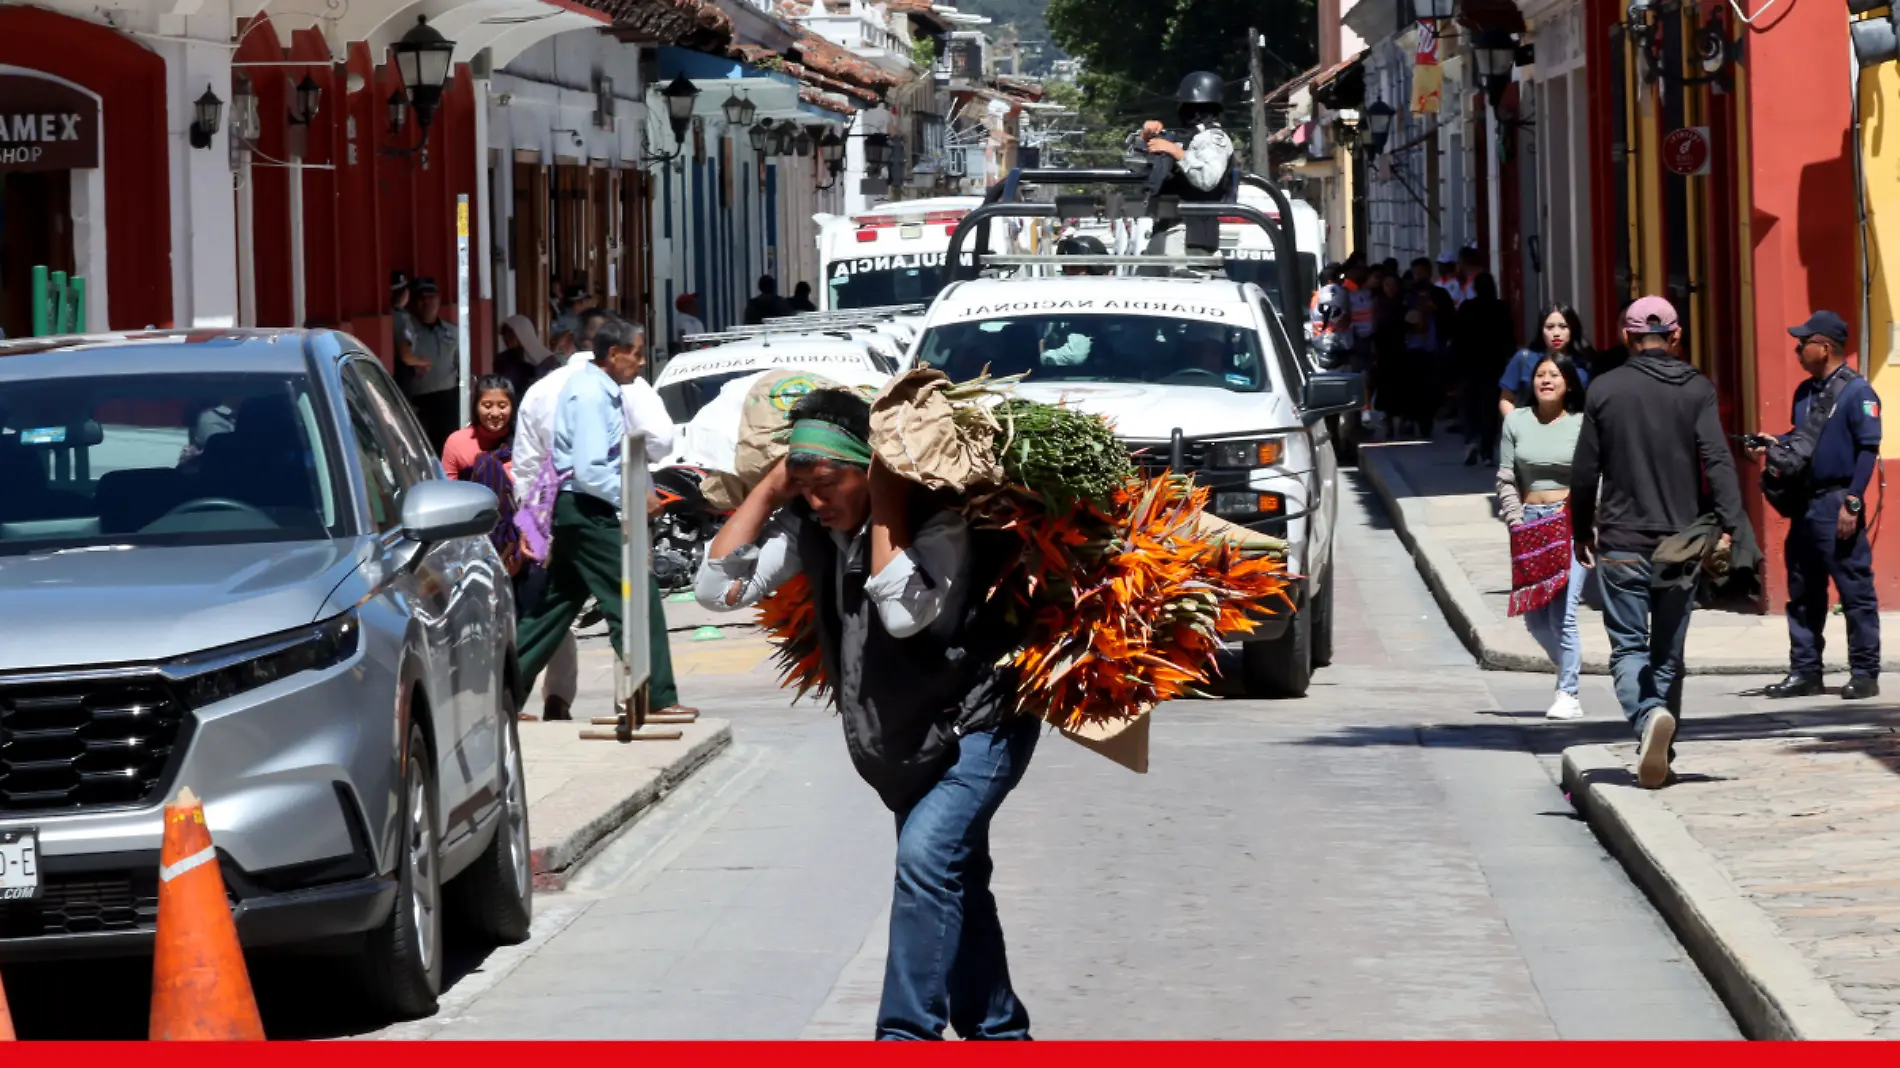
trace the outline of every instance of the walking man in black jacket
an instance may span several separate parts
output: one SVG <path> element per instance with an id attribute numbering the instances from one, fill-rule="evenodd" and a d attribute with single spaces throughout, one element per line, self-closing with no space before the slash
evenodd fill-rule
<path id="1" fill-rule="evenodd" d="M 1680 324 L 1675 308 L 1660 296 L 1638 299 L 1625 313 L 1624 334 L 1632 355 L 1626 364 L 1592 382 L 1573 465 L 1571 506 L 1577 558 L 1587 566 L 1601 565 L 1605 624 L 1612 644 L 1611 667 L 1618 699 L 1641 740 L 1638 784 L 1654 789 L 1667 783 L 1681 705 L 1684 646 L 1694 599 L 1693 586 L 1652 588 L 1652 554 L 1662 540 L 1690 526 L 1706 511 L 1700 490 L 1706 475 L 1726 550 L 1732 533 L 1746 524 L 1734 464 L 1721 429 L 1714 386 L 1680 356 Z"/>

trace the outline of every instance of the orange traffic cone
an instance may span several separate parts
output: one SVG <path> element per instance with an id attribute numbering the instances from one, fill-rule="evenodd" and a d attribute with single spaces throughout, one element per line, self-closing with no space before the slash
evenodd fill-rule
<path id="1" fill-rule="evenodd" d="M 0 983 L 0 1041 L 16 1041 L 16 1035 L 11 1017 L 10 1010 L 5 994 L 4 985 Z"/>
<path id="2" fill-rule="evenodd" d="M 149 1036 L 152 1040 L 205 1040 L 222 1041 L 263 1040 L 265 1036 L 201 803 L 187 786 L 164 810 L 164 834 L 161 855 L 158 919 Z"/>

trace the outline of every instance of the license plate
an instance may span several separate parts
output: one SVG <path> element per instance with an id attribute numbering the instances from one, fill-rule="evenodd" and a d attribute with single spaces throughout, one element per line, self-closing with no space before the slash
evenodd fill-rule
<path id="1" fill-rule="evenodd" d="M 37 845 L 37 831 L 33 829 L 0 831 L 0 902 L 37 899 L 40 895 L 39 855 Z"/>
<path id="2" fill-rule="evenodd" d="M 923 223 L 906 223 L 899 226 L 900 239 L 919 239 L 923 234 Z"/>

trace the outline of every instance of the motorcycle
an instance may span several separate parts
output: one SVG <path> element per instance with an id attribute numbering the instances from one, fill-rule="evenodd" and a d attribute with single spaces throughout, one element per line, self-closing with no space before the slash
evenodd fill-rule
<path id="1" fill-rule="evenodd" d="M 713 509 L 706 500 L 701 485 L 707 473 L 703 468 L 681 465 L 659 469 L 652 474 L 652 488 L 662 501 L 662 511 L 654 518 L 651 529 L 651 555 L 653 574 L 664 596 L 691 589 L 707 548 L 724 522 L 726 514 Z"/>

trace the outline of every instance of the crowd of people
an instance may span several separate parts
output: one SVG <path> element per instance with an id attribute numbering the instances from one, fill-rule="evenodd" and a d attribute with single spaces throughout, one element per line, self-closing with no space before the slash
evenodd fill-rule
<path id="1" fill-rule="evenodd" d="M 1509 604 L 1558 669 L 1549 719 L 1580 719 L 1581 644 L 1577 610 L 1593 573 L 1599 586 L 1616 696 L 1641 741 L 1638 780 L 1651 788 L 1670 781 L 1674 734 L 1682 714 L 1683 653 L 1693 608 L 1725 596 L 1752 602 L 1762 556 L 1741 499 L 1739 467 L 1721 423 L 1715 387 L 1686 357 L 1677 309 L 1662 296 L 1641 297 L 1622 311 L 1619 344 L 1605 351 L 1590 346 L 1579 312 L 1563 302 L 1544 307 L 1528 345 L 1518 347 L 1509 311 L 1473 249 L 1455 261 L 1369 264 L 1359 255 L 1325 269 L 1310 311 L 1317 350 L 1368 374 L 1386 438 L 1430 439 L 1440 419 L 1453 420 L 1466 445 L 1465 464 L 1494 466 L 1499 515 L 1510 529 L 1512 587 Z M 1879 694 L 1879 617 L 1864 495 L 1876 466 L 1881 437 L 1878 396 L 1848 362 L 1849 329 L 1840 315 L 1822 310 L 1789 330 L 1805 379 L 1794 395 L 1788 432 L 1744 438 L 1746 456 L 1762 464 L 1764 496 L 1794 523 L 1783 550 L 1788 576 L 1789 674 L 1763 692 L 1776 699 L 1821 694 L 1823 633 L 1831 581 L 1847 615 L 1850 675 L 1839 696 L 1854 701 Z"/>

